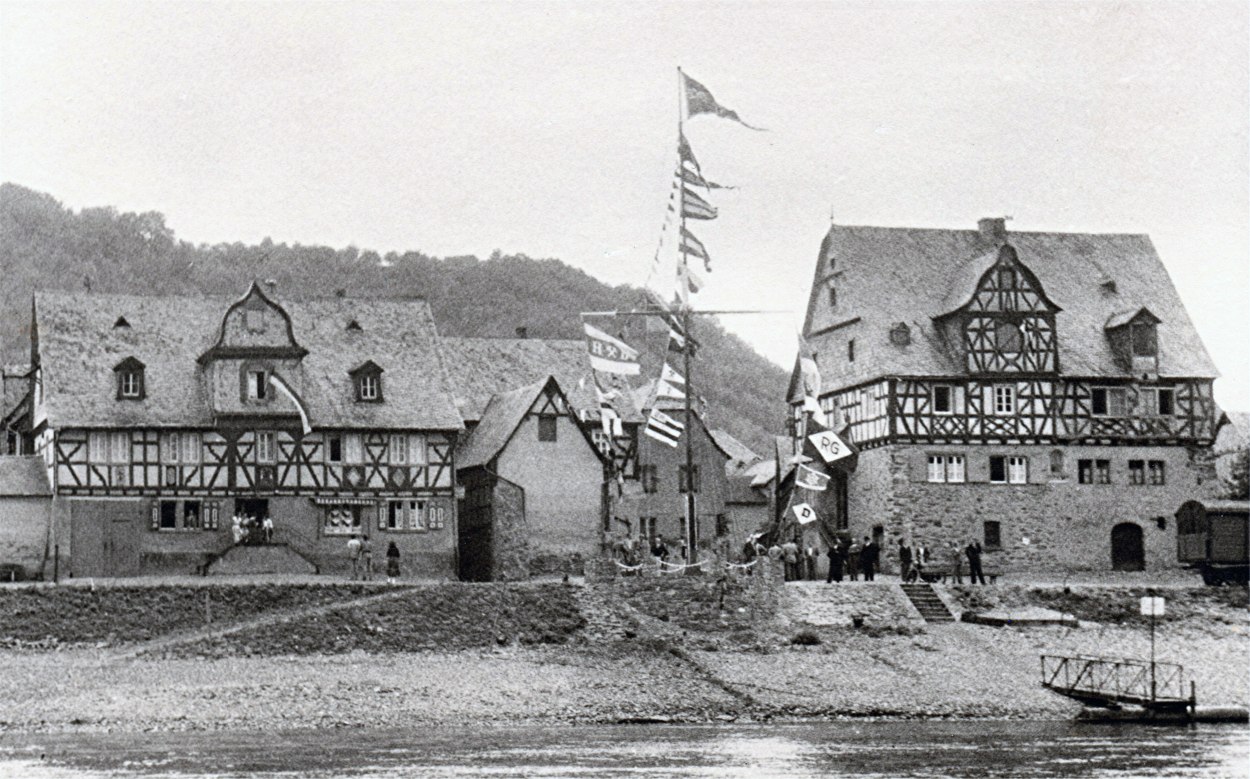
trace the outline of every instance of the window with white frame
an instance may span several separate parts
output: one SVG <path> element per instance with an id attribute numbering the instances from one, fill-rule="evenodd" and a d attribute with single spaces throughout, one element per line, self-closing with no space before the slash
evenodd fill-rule
<path id="1" fill-rule="evenodd" d="M 996 415 L 1009 415 L 1014 414 L 1016 409 L 1015 402 L 1016 399 L 1015 386 L 1008 384 L 999 384 L 993 386 L 993 413 Z"/>
<path id="2" fill-rule="evenodd" d="M 380 530 L 401 531 L 423 531 L 427 529 L 425 518 L 426 500 L 389 500 L 386 506 L 385 514 L 380 516 Z"/>
<path id="3" fill-rule="evenodd" d="M 165 434 L 162 438 L 160 445 L 160 451 L 161 461 L 166 464 L 176 464 L 180 462 L 182 453 L 181 444 L 181 437 L 179 433 L 175 432 Z"/>
<path id="4" fill-rule="evenodd" d="M 1028 458 L 1021 456 L 1012 456 L 1008 458 L 1007 466 L 1008 468 L 1008 482 L 1011 484 L 1028 484 Z"/>
<path id="5" fill-rule="evenodd" d="M 409 444 L 407 434 L 396 433 L 389 436 L 388 451 L 388 457 L 391 465 L 401 466 L 408 464 Z"/>
<path id="6" fill-rule="evenodd" d="M 425 435 L 417 433 L 408 435 L 408 441 L 409 451 L 408 460 L 411 465 L 425 465 L 428 463 L 427 450 L 427 440 Z"/>
<path id="7" fill-rule="evenodd" d="M 247 399 L 252 400 L 265 400 L 267 396 L 268 383 L 267 378 L 267 372 L 262 369 L 252 369 L 247 371 L 245 376 L 246 392 Z"/>
<path id="8" fill-rule="evenodd" d="M 360 433 L 347 433 L 343 438 L 343 461 L 350 464 L 357 464 L 363 462 L 363 447 Z"/>
<path id="9" fill-rule="evenodd" d="M 117 464 L 128 464 L 131 460 L 131 441 L 129 432 L 113 432 L 110 436 L 110 462 Z"/>
<path id="10" fill-rule="evenodd" d="M 275 462 L 276 458 L 276 434 L 271 431 L 257 431 L 255 438 L 256 462 L 264 464 L 271 464 Z"/>
<path id="11" fill-rule="evenodd" d="M 929 454 L 928 459 L 928 481 L 935 483 L 963 483 L 966 479 L 965 459 L 963 455 L 941 454 Z"/>
<path id="12" fill-rule="evenodd" d="M 1007 460 L 1006 456 L 996 455 L 989 458 L 989 482 L 996 484 L 1003 484 L 1007 483 Z"/>
<path id="13" fill-rule="evenodd" d="M 181 434 L 181 459 L 184 464 L 196 464 L 200 462 L 202 442 L 200 433 L 194 432 L 185 432 Z"/>
<path id="14" fill-rule="evenodd" d="M 1127 408 L 1127 390 L 1122 387 L 1094 387 L 1091 391 L 1091 413 L 1095 416 L 1118 417 L 1125 416 Z"/>
<path id="15" fill-rule="evenodd" d="M 375 401 L 379 399 L 380 395 L 380 376 L 373 373 L 362 373 L 359 377 L 359 398 L 363 401 Z"/>

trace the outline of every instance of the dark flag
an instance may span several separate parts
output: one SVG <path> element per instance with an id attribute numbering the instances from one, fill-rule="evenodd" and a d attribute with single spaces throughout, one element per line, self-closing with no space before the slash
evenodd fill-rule
<path id="1" fill-rule="evenodd" d="M 681 163 L 689 162 L 701 176 L 701 169 L 699 164 L 693 153 L 689 143 L 682 132 L 679 131 L 679 155 Z"/>
<path id="2" fill-rule="evenodd" d="M 708 113 L 735 121 L 750 129 L 759 131 L 764 128 L 754 127 L 744 122 L 735 111 L 728 109 L 717 102 L 709 90 L 699 82 L 682 72 L 687 103 L 687 112 L 690 117 L 703 113 Z"/>
<path id="3" fill-rule="evenodd" d="M 691 190 L 682 186 L 682 216 L 686 218 L 705 220 L 715 219 L 718 215 L 717 209 L 700 196 Z"/>

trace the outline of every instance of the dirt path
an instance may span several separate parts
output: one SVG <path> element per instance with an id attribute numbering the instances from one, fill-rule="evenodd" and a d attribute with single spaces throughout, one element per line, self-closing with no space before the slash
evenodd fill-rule
<path id="1" fill-rule="evenodd" d="M 175 647 L 217 638 L 247 630 L 272 626 L 296 620 L 369 605 L 379 602 L 403 597 L 412 593 L 412 587 L 402 587 L 395 590 L 338 601 L 332 603 L 280 610 L 254 618 L 206 627 L 169 635 L 132 645 L 107 654 L 101 659 L 105 664 L 133 660 L 141 656 Z"/>

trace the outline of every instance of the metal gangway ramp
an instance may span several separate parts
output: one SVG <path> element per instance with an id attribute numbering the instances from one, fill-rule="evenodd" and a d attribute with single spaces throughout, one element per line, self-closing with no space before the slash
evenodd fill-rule
<path id="1" fill-rule="evenodd" d="M 1193 710 L 1196 704 L 1195 686 L 1191 680 L 1186 691 L 1183 666 L 1172 663 L 1161 663 L 1135 659 L 1082 656 L 1041 655 L 1042 686 L 1091 706 L 1118 708 L 1125 704 L 1137 705 L 1152 710 Z"/>

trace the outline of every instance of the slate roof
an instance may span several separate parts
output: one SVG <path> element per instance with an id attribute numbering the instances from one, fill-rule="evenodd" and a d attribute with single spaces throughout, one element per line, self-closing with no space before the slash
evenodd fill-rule
<path id="1" fill-rule="evenodd" d="M 1215 442 L 1214 449 L 1217 454 L 1221 454 L 1236 451 L 1247 447 L 1250 443 L 1250 413 L 1226 411 L 1229 422 L 1221 427 Z"/>
<path id="2" fill-rule="evenodd" d="M 444 349 L 451 387 L 458 408 L 466 421 L 479 420 L 492 396 L 555 377 L 574 410 L 590 412 L 589 418 L 597 418 L 598 408 L 585 342 L 576 339 L 455 338 L 443 338 Z M 640 422 L 642 417 L 631 403 L 618 403 L 614 406 L 624 422 Z"/>
<path id="3" fill-rule="evenodd" d="M 455 459 L 457 470 L 483 466 L 496 457 L 505 447 L 538 397 L 549 384 L 554 384 L 554 388 L 568 403 L 568 399 L 555 377 L 548 377 L 540 381 L 506 392 L 497 394 L 489 400 L 477 425 L 457 447 Z M 602 460 L 602 455 L 591 439 L 587 437 L 587 444 Z"/>
<path id="4" fill-rule="evenodd" d="M 0 497 L 50 497 L 52 493 L 48 480 L 45 464 L 41 456 L 2 456 L 0 460 Z"/>
<path id="5" fill-rule="evenodd" d="M 223 316 L 236 299 L 224 297 L 154 297 L 76 293 L 42 292 L 35 294 L 35 314 L 48 423 L 54 427 L 174 426 L 210 426 L 214 419 L 198 358 L 217 341 Z M 302 359 L 302 395 L 314 427 L 452 430 L 463 428 L 448 384 L 437 331 L 428 304 L 420 300 L 331 299 L 276 302 L 290 315 L 295 340 L 310 352 Z M 370 359 L 385 369 L 383 403 L 356 403 L 349 370 Z M 145 399 L 137 401 L 116 401 L 113 367 L 131 355 L 145 364 Z M 347 331 L 347 324 L 355 319 L 362 329 Z M 129 327 L 113 327 L 119 317 L 124 317 Z"/>
<path id="6" fill-rule="evenodd" d="M 981 273 L 988 269 L 999 245 L 976 230 L 924 229 L 834 225 L 822 243 L 808 305 L 804 332 L 818 356 L 826 391 L 889 375 L 925 376 L 963 374 L 963 368 L 941 342 L 932 319 L 965 302 Z M 1067 376 L 1127 376 L 1116 363 L 1104 330 L 1109 319 L 1120 312 L 1146 307 L 1162 321 L 1158 326 L 1159 371 L 1164 376 L 1213 378 L 1218 375 L 1156 250 L 1146 235 L 1007 232 L 1004 240 L 1016 250 L 1019 259 L 1039 280 L 1046 297 L 1061 309 L 1056 318 L 1061 372 Z M 910 345 L 891 344 L 889 329 L 900 321 L 911 329 Z M 847 362 L 846 340 L 856 339 L 856 361 Z M 828 287 L 839 290 L 836 308 L 830 303 Z"/>
<path id="7" fill-rule="evenodd" d="M 748 465 L 760 460 L 760 456 L 755 453 L 725 430 L 711 430 L 710 434 L 723 451 L 729 454 L 731 464 Z"/>

